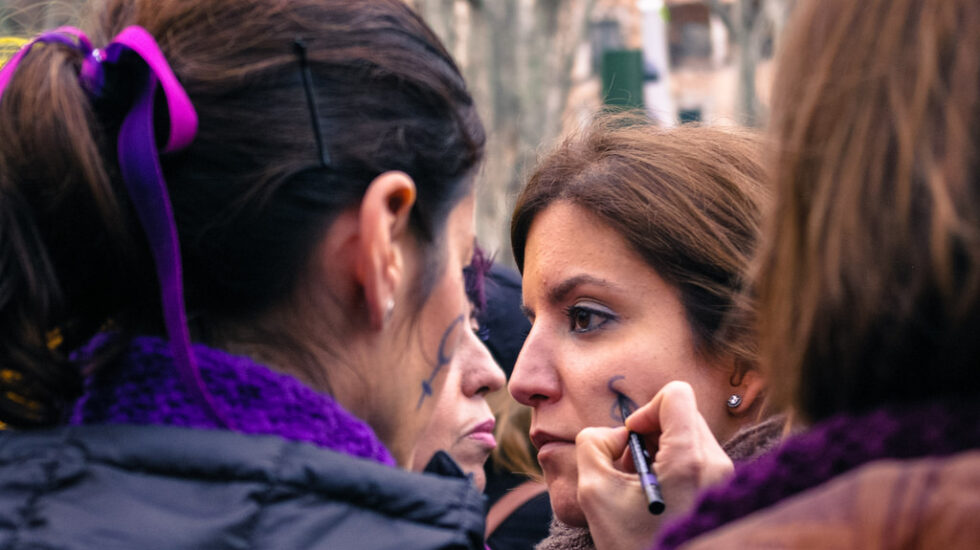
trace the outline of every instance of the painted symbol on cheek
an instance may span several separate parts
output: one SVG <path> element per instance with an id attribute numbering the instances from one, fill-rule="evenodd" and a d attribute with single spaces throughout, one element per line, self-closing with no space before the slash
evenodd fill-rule
<path id="1" fill-rule="evenodd" d="M 447 343 L 456 326 L 462 323 L 466 317 L 462 314 L 453 320 L 444 332 L 441 338 L 437 355 L 437 362 L 428 378 L 422 381 L 421 394 L 416 409 L 418 410 L 422 405 L 426 397 L 433 394 L 432 383 L 444 366 L 448 365 L 451 361 L 453 353 L 446 354 Z"/>
<path id="2" fill-rule="evenodd" d="M 624 380 L 625 376 L 621 375 L 617 375 L 610 378 L 607 383 L 608 389 L 612 392 L 615 397 L 610 410 L 610 416 L 617 425 L 621 425 L 623 420 L 623 416 L 627 416 L 638 408 L 637 404 L 628 396 L 623 392 L 619 390 L 615 387 L 615 383 L 620 380 Z M 624 410 L 628 407 L 628 411 Z"/>

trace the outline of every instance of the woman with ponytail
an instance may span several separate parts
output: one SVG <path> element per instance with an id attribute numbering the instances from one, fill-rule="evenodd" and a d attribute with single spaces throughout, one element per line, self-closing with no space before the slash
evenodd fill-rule
<path id="1" fill-rule="evenodd" d="M 0 418 L 9 428 L 0 435 L 0 546 L 63 548 L 207 548 L 230 547 L 329 548 L 482 548 L 482 500 L 467 480 L 415 474 L 412 448 L 429 421 L 449 364 L 469 324 L 462 272 L 473 249 L 473 175 L 482 157 L 485 136 L 468 91 L 452 59 L 426 25 L 399 0 L 201 0 L 109 0 L 93 3 L 82 29 L 66 27 L 43 33 L 22 47 L 0 70 Z"/>

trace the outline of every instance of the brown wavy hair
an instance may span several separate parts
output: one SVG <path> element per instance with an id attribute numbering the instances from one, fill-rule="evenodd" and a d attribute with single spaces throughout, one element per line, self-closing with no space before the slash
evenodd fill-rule
<path id="1" fill-rule="evenodd" d="M 889 403 L 978 394 L 980 373 L 980 176 L 978 169 L 980 105 L 980 3 L 973 0 L 808 0 L 800 3 L 785 36 L 774 84 L 771 123 L 775 209 L 766 229 L 767 240 L 760 257 L 758 290 L 762 361 L 771 376 L 776 401 L 795 405 L 804 420 L 816 421 L 838 412 L 855 412 Z"/>
<path id="2" fill-rule="evenodd" d="M 536 215 L 553 203 L 564 200 L 590 211 L 623 236 L 630 246 L 667 282 L 678 290 L 699 352 L 711 357 L 732 356 L 740 369 L 755 367 L 757 348 L 751 320 L 751 300 L 741 298 L 750 261 L 758 239 L 762 207 L 767 199 L 759 138 L 749 130 L 688 126 L 665 129 L 656 127 L 642 115 L 631 113 L 600 114 L 584 131 L 570 135 L 541 160 L 517 200 L 511 224 L 511 240 L 516 263 L 522 270 L 527 236 Z"/>

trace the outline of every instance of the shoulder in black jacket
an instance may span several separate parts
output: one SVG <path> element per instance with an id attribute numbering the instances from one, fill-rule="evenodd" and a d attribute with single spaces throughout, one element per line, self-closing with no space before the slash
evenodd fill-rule
<path id="1" fill-rule="evenodd" d="M 412 473 L 305 444 L 268 436 L 251 436 L 225 431 L 152 426 L 104 425 L 71 427 L 35 432 L 0 432 L 0 548 L 91 549 L 172 549 L 176 548 L 239 549 L 264 548 L 289 549 L 418 549 L 483 548 L 484 500 L 467 480 Z"/>

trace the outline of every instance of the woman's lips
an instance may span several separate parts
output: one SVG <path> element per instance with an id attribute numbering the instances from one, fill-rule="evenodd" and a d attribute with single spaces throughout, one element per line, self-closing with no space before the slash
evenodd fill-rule
<path id="1" fill-rule="evenodd" d="M 465 436 L 486 446 L 490 449 L 496 448 L 497 444 L 493 432 L 495 424 L 495 420 L 492 418 L 477 425 Z"/>
<path id="2" fill-rule="evenodd" d="M 574 449 L 574 439 L 570 439 L 559 436 L 540 430 L 531 431 L 530 437 L 534 445 L 538 450 L 538 458 L 540 462 L 542 459 L 547 460 L 548 456 L 563 449 L 567 449 L 569 445 Z"/>

